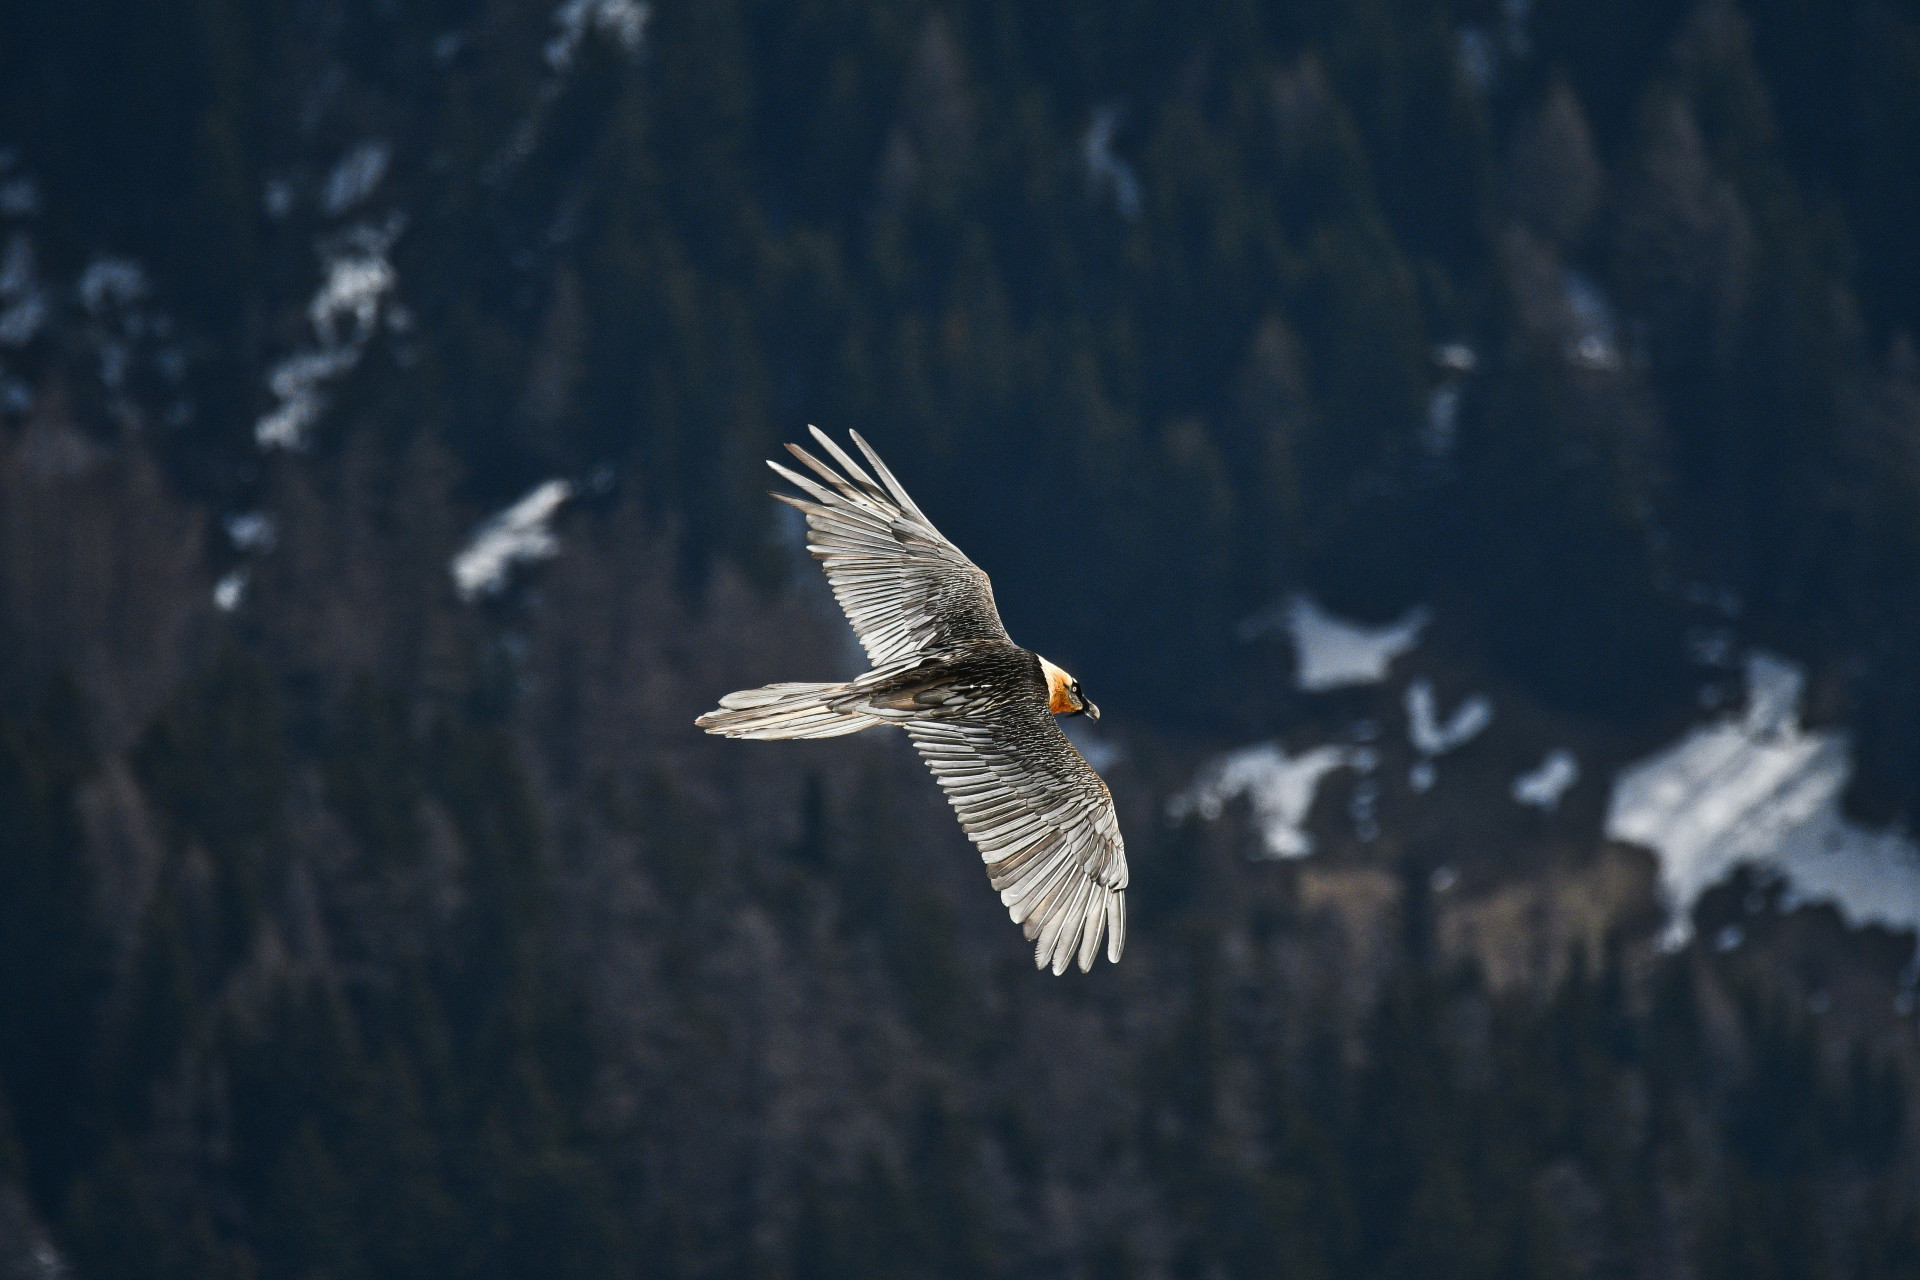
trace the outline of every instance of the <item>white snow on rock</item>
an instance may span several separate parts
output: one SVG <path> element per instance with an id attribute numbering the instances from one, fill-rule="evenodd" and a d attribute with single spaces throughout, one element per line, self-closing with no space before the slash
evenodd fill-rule
<path id="1" fill-rule="evenodd" d="M 404 220 L 396 214 L 381 227 L 358 225 L 339 236 L 321 241 L 326 277 L 308 306 L 308 319 L 319 342 L 319 349 L 297 353 L 277 363 L 268 375 L 268 386 L 280 403 L 255 422 L 255 440 L 262 449 L 304 450 L 310 430 L 326 407 L 322 385 L 354 368 L 379 325 L 383 303 L 395 288 L 397 277 L 386 255 L 403 228 Z"/>
<path id="2" fill-rule="evenodd" d="M 249 579 L 248 571 L 243 567 L 234 570 L 225 575 L 216 583 L 213 594 L 215 606 L 220 611 L 226 613 L 234 612 L 242 602 Z"/>
<path id="3" fill-rule="evenodd" d="M 554 74 L 540 85 L 529 108 L 509 132 L 506 142 L 480 167 L 480 181 L 487 186 L 496 186 L 530 156 L 539 143 L 544 126 L 563 92 L 568 77 L 586 40 L 595 33 L 613 42 L 628 59 L 636 59 L 643 47 L 652 7 L 643 0 L 565 0 L 552 12 L 551 19 L 558 30 L 545 46 L 544 57 Z"/>
<path id="4" fill-rule="evenodd" d="M 1516 777 L 1512 787 L 1512 796 L 1515 802 L 1550 812 L 1555 811 L 1564 795 L 1580 779 L 1577 759 L 1572 752 L 1561 747 L 1549 752 L 1537 768 Z"/>
<path id="5" fill-rule="evenodd" d="M 256 443 L 262 448 L 302 449 L 306 446 L 308 429 L 318 420 L 325 403 L 319 389 L 322 383 L 352 368 L 360 358 L 358 348 L 347 348 L 331 351 L 301 353 L 283 360 L 268 375 L 268 386 L 282 402 L 255 424 Z"/>
<path id="6" fill-rule="evenodd" d="M 1799 731 L 1799 706 L 1805 683 L 1804 673 L 1796 664 L 1763 652 L 1755 652 L 1747 658 L 1747 707 L 1743 722 L 1743 732 L 1755 739 L 1781 739 L 1796 736 Z"/>
<path id="7" fill-rule="evenodd" d="M 1377 758 L 1371 749 L 1324 745 L 1290 758 L 1278 743 L 1251 746 L 1224 756 L 1204 769 L 1190 788 L 1174 796 L 1168 803 L 1168 815 L 1179 821 L 1193 813 L 1208 821 L 1217 819 L 1228 801 L 1245 795 L 1261 828 L 1266 855 L 1275 858 L 1299 858 L 1312 852 L 1312 840 L 1303 827 L 1322 779 L 1336 768 L 1351 767 L 1365 772 L 1373 769 Z"/>
<path id="8" fill-rule="evenodd" d="M 1443 725 L 1438 721 L 1434 691 L 1430 682 L 1423 677 L 1410 682 L 1404 695 L 1410 741 L 1420 756 L 1410 769 L 1407 783 L 1414 793 L 1423 793 L 1431 789 L 1437 778 L 1434 760 L 1478 736 L 1493 720 L 1492 704 L 1482 695 L 1467 697 Z"/>
<path id="9" fill-rule="evenodd" d="M 1451 342 L 1435 346 L 1431 353 L 1432 362 L 1446 374 L 1429 393 L 1427 414 L 1416 432 L 1421 447 L 1433 458 L 1442 459 L 1451 454 L 1457 440 L 1459 415 L 1463 394 L 1463 381 L 1478 367 L 1478 356 L 1472 347 L 1462 342 Z"/>
<path id="10" fill-rule="evenodd" d="M 642 44 L 650 12 L 650 6 L 637 0 L 566 0 L 554 12 L 553 21 L 561 29 L 546 45 L 545 56 L 550 66 L 556 71 L 564 72 L 570 68 L 581 45 L 590 31 L 597 31 L 615 41 L 627 56 L 637 54 Z"/>
<path id="11" fill-rule="evenodd" d="M 1414 608 L 1398 621 L 1383 627 L 1370 627 L 1331 615 L 1305 595 L 1293 595 L 1284 605 L 1247 618 L 1236 628 L 1240 640 L 1250 640 L 1280 624 L 1290 631 L 1297 653 L 1296 685 L 1301 691 L 1313 692 L 1384 682 L 1394 659 L 1415 647 L 1430 618 L 1425 607 Z"/>
<path id="12" fill-rule="evenodd" d="M 515 504 L 482 522 L 469 542 L 451 561 L 450 569 L 460 598 L 469 603 L 504 589 L 512 565 L 548 559 L 559 551 L 559 543 L 548 524 L 556 512 L 573 494 L 573 485 L 562 478 L 543 482 Z"/>
<path id="13" fill-rule="evenodd" d="M 149 286 L 144 271 L 137 262 L 125 258 L 100 257 L 91 261 L 81 274 L 76 289 L 82 304 L 88 314 L 97 318 L 110 306 L 126 307 L 146 296 Z"/>
<path id="14" fill-rule="evenodd" d="M 1475 695 L 1465 700 L 1443 724 L 1438 722 L 1434 691 L 1429 681 L 1422 677 L 1412 682 L 1405 691 L 1405 706 L 1409 720 L 1409 737 L 1412 744 L 1422 755 L 1431 758 L 1445 754 L 1468 742 L 1486 729 L 1493 719 L 1493 708 L 1485 696 Z"/>
<path id="15" fill-rule="evenodd" d="M 249 552 L 269 553 L 276 547 L 278 534 L 277 522 L 271 514 L 261 511 L 228 514 L 222 521 L 222 526 L 236 549 Z"/>
<path id="16" fill-rule="evenodd" d="M 327 279 L 310 303 L 308 311 L 310 322 L 326 347 L 333 348 L 343 343 L 358 346 L 372 334 L 378 318 L 380 301 L 395 283 L 394 271 L 382 252 L 358 251 L 340 255 L 329 262 Z M 343 319 L 351 320 L 352 326 L 343 339 L 341 331 Z"/>
<path id="17" fill-rule="evenodd" d="M 1920 929 L 1920 849 L 1900 830 L 1873 831 L 1848 822 L 1838 804 L 1851 773 L 1850 743 L 1843 732 L 1802 730 L 1797 715 L 1805 676 L 1795 664 L 1757 652 L 1747 660 L 1747 713 L 1694 729 L 1683 740 L 1622 771 L 1615 782 L 1605 827 L 1607 837 L 1652 848 L 1658 859 L 1661 894 L 1671 915 L 1666 941 L 1677 948 L 1691 936 L 1690 910 L 1701 894 L 1742 862 L 1779 874 L 1787 881 L 1787 904 L 1829 903 L 1853 926 L 1876 923 L 1897 929 Z"/>
<path id="18" fill-rule="evenodd" d="M 379 185 L 389 166 L 391 152 L 387 142 L 372 139 L 355 146 L 336 164 L 323 185 L 320 202 L 323 213 L 330 217 L 345 213 L 367 199 Z M 289 189 L 286 207 L 291 208 L 291 193 Z M 285 216 L 273 214 L 270 196 L 269 216 Z"/>

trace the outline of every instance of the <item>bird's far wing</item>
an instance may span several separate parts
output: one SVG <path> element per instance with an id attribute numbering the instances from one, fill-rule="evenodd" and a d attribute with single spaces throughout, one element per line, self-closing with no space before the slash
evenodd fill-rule
<path id="1" fill-rule="evenodd" d="M 818 428 L 809 429 L 846 474 L 791 444 L 788 449 L 827 484 L 823 485 L 775 462 L 768 465 L 814 498 L 813 502 L 778 493 L 772 495 L 804 512 L 809 529 L 809 549 L 823 564 L 832 589 L 876 669 L 969 640 L 1011 643 L 999 619 L 988 577 L 933 526 L 866 442 L 856 432 L 852 438 L 879 476 L 878 482 Z"/>
<path id="2" fill-rule="evenodd" d="M 1083 972 L 1090 968 L 1105 930 L 1109 961 L 1118 962 L 1124 946 L 1127 863 L 1111 795 L 1104 783 L 1074 748 L 1052 716 L 1037 700 L 1031 705 L 1001 705 L 990 716 L 913 720 L 905 726 L 986 862 L 993 885 L 1029 940 L 1036 940 L 1036 964 L 1059 975 L 1075 956 Z"/>

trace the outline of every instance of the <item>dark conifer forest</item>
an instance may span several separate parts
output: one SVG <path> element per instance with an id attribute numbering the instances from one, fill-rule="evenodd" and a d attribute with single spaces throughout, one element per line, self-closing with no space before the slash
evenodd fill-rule
<path id="1" fill-rule="evenodd" d="M 1650 849 L 1605 836 L 1611 779 L 1742 698 L 1727 644 L 1795 663 L 1808 730 L 1849 744 L 1846 821 L 1889 833 L 1920 829 L 1920 11 L 1917 0 L 253 0 L 17 0 L 0 7 L 0 1276 L 100 1280 L 1123 1278 L 1920 1280 L 1920 966 L 1912 928 L 1857 920 L 1749 864 L 1676 905 Z M 811 423 L 869 438 L 933 520 L 989 574 L 1011 635 L 1074 672 L 1106 715 L 1083 744 L 1113 789 L 1132 867 L 1128 952 L 1088 974 L 1042 974 L 902 734 L 771 744 L 707 738 L 692 723 L 730 689 L 856 675 L 861 657 L 762 461 Z M 1302 820 L 1307 857 L 1265 857 L 1257 806 L 1181 799 L 1223 751 L 1355 741 Z M 1299 595 L 1360 624 L 1430 620 L 1387 684 L 1310 691 L 1275 607 Z M 1414 676 L 1445 709 L 1484 693 L 1493 725 L 1447 758 L 1403 741 Z M 1509 782 L 1561 745 L 1580 761 L 1563 803 L 1516 804 Z M 513 508 L 519 549 L 491 566 L 462 551 Z"/>

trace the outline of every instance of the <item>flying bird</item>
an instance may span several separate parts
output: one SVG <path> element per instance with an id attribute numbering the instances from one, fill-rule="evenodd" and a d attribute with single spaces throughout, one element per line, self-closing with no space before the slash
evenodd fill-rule
<path id="1" fill-rule="evenodd" d="M 852 433 L 871 474 L 816 427 L 809 430 L 840 470 L 791 444 L 786 447 L 820 482 L 771 461 L 768 465 L 812 499 L 772 494 L 805 514 L 810 544 L 871 662 L 872 670 L 846 683 L 780 683 L 730 694 L 695 722 L 710 733 L 741 739 L 833 738 L 884 724 L 903 727 L 932 771 L 987 866 L 991 883 L 1036 950 L 1036 965 L 1060 975 L 1075 957 L 1082 972 L 1090 969 L 1105 933 L 1109 962 L 1118 962 L 1124 946 L 1127 864 L 1110 791 L 1061 731 L 1056 715 L 1100 716 L 1069 673 L 1012 641 L 1000 620 L 988 576 L 936 529 L 865 440 Z"/>

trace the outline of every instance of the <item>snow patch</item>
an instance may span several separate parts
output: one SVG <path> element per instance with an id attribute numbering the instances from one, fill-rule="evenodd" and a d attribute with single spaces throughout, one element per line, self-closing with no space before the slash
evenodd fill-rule
<path id="1" fill-rule="evenodd" d="M 573 494 L 573 485 L 564 479 L 552 479 L 540 485 L 510 507 L 486 520 L 476 530 L 468 545 L 453 558 L 450 568 L 460 599 L 469 603 L 504 590 L 510 569 L 516 564 L 535 562 L 557 555 L 560 544 L 548 524 L 556 512 Z"/>
<path id="2" fill-rule="evenodd" d="M 237 609 L 242 602 L 249 579 L 248 571 L 243 567 L 234 570 L 225 575 L 216 583 L 213 594 L 215 607 L 221 612 L 230 613 Z"/>
<path id="3" fill-rule="evenodd" d="M 1691 934 L 1690 910 L 1701 894 L 1743 862 L 1778 874 L 1787 882 L 1786 904 L 1828 903 L 1852 926 L 1876 923 L 1896 929 L 1920 929 L 1920 851 L 1900 829 L 1872 831 L 1845 820 L 1838 805 L 1851 773 L 1850 743 L 1843 732 L 1802 730 L 1798 710 L 1805 675 L 1795 663 L 1757 652 L 1747 660 L 1748 706 L 1744 715 L 1696 728 L 1681 741 L 1622 771 L 1614 785 L 1605 827 L 1608 838 L 1650 847 L 1658 858 L 1661 895 L 1671 914 L 1666 943 L 1683 946 Z"/>
<path id="4" fill-rule="evenodd" d="M 149 287 L 145 273 L 138 263 L 129 259 L 103 257 L 94 259 L 82 272 L 76 287 L 82 305 L 89 315 L 98 318 L 111 306 L 124 308 L 145 297 Z"/>
<path id="5" fill-rule="evenodd" d="M 1434 691 L 1430 682 L 1423 677 L 1415 680 L 1405 689 L 1404 704 L 1407 712 L 1409 740 L 1421 757 L 1409 768 L 1408 785 L 1416 794 L 1431 790 L 1437 776 L 1434 760 L 1478 736 L 1491 722 L 1494 713 L 1491 704 L 1484 696 L 1474 695 L 1465 700 L 1443 724 L 1438 721 Z"/>
<path id="6" fill-rule="evenodd" d="M 1431 617 L 1423 606 L 1410 610 L 1401 620 L 1384 627 L 1370 627 L 1334 616 L 1303 595 L 1295 595 L 1283 605 L 1244 620 L 1236 630 L 1241 641 L 1250 640 L 1280 624 L 1290 630 L 1297 652 L 1296 686 L 1302 691 L 1317 692 L 1357 685 L 1376 684 L 1386 680 L 1392 661 L 1415 646 Z"/>
<path id="7" fill-rule="evenodd" d="M 1442 380 L 1429 394 L 1427 414 L 1417 433 L 1419 443 L 1428 454 L 1437 459 L 1446 458 L 1452 451 L 1456 440 L 1459 412 L 1463 395 L 1464 379 L 1476 370 L 1478 363 L 1477 353 L 1466 343 L 1456 341 L 1435 346 L 1431 353 L 1432 363 L 1445 372 Z"/>
<path id="8" fill-rule="evenodd" d="M 101 382 L 110 391 L 120 391 L 149 339 L 165 339 L 173 330 L 172 320 L 163 313 L 148 312 L 139 306 L 150 294 L 150 281 L 139 263 L 129 258 L 102 256 L 93 258 L 79 275 L 74 292 L 91 323 L 84 330 L 99 356 Z"/>
<path id="9" fill-rule="evenodd" d="M 322 212 L 330 217 L 339 216 L 360 204 L 372 194 L 386 174 L 391 158 L 391 149 L 385 141 L 370 140 L 355 147 L 338 162 L 323 184 L 320 203 Z M 285 207 L 290 210 L 291 202 L 289 190 Z M 273 217 L 269 195 L 269 214 Z"/>
<path id="10" fill-rule="evenodd" d="M 638 0 L 567 0 L 554 11 L 553 20 L 560 30 L 545 47 L 546 60 L 555 71 L 563 72 L 570 69 L 582 44 L 590 32 L 596 31 L 611 39 L 629 56 L 637 54 L 641 47 L 650 13 L 649 5 Z"/>
<path id="11" fill-rule="evenodd" d="M 310 430 L 326 407 L 322 385 L 354 368 L 380 323 L 382 303 L 395 288 L 397 277 L 386 255 L 403 228 L 404 220 L 396 214 L 380 228 L 362 224 L 321 244 L 326 277 L 308 306 L 308 317 L 321 349 L 298 353 L 279 362 L 268 374 L 268 385 L 280 404 L 256 421 L 255 440 L 262 449 L 304 450 Z"/>
<path id="12" fill-rule="evenodd" d="M 324 382 L 352 368 L 358 362 L 359 352 L 355 349 L 301 353 L 282 361 L 271 370 L 268 377 L 269 388 L 282 402 L 256 422 L 255 441 L 263 449 L 279 448 L 297 451 L 306 447 L 308 430 L 319 418 L 325 403 L 319 388 Z"/>
<path id="13" fill-rule="evenodd" d="M 332 349 L 343 344 L 359 347 L 373 334 L 378 318 L 381 299 L 395 284 L 395 273 L 382 252 L 354 251 L 335 258 L 329 263 L 327 279 L 309 305 L 309 320 L 325 346 Z M 343 338 L 341 328 L 343 319 L 352 320 L 352 327 Z"/>
<path id="14" fill-rule="evenodd" d="M 1565 794 L 1580 778 L 1577 759 L 1571 751 L 1561 748 L 1549 752 L 1538 767 L 1515 778 L 1511 794 L 1515 802 L 1550 812 L 1555 811 Z"/>
<path id="15" fill-rule="evenodd" d="M 1804 688 L 1804 672 L 1796 664 L 1763 652 L 1755 652 L 1747 660 L 1748 701 L 1742 729 L 1751 738 L 1777 740 L 1797 735 L 1799 704 Z"/>
<path id="16" fill-rule="evenodd" d="M 1369 773 L 1378 760 L 1371 749 L 1324 745 L 1290 758 L 1279 744 L 1268 743 L 1247 747 L 1223 757 L 1205 768 L 1190 788 L 1174 796 L 1168 803 L 1168 815 L 1178 821 L 1193 813 L 1208 821 L 1217 820 L 1228 801 L 1246 795 L 1262 833 L 1265 852 L 1271 858 L 1299 858 L 1312 852 L 1312 840 L 1303 827 L 1322 779 L 1337 768 L 1348 767 Z"/>
<path id="17" fill-rule="evenodd" d="M 1484 696 L 1474 695 L 1465 700 L 1442 725 L 1437 718 L 1435 696 L 1431 683 L 1423 677 L 1412 682 L 1406 689 L 1404 701 L 1409 721 L 1409 737 L 1412 744 L 1422 755 L 1431 758 L 1443 755 L 1463 745 L 1484 731 L 1493 719 L 1492 705 Z"/>
<path id="18" fill-rule="evenodd" d="M 222 527 L 237 550 L 264 553 L 270 552 L 277 543 L 277 523 L 271 514 L 260 511 L 229 514 L 222 521 Z"/>

